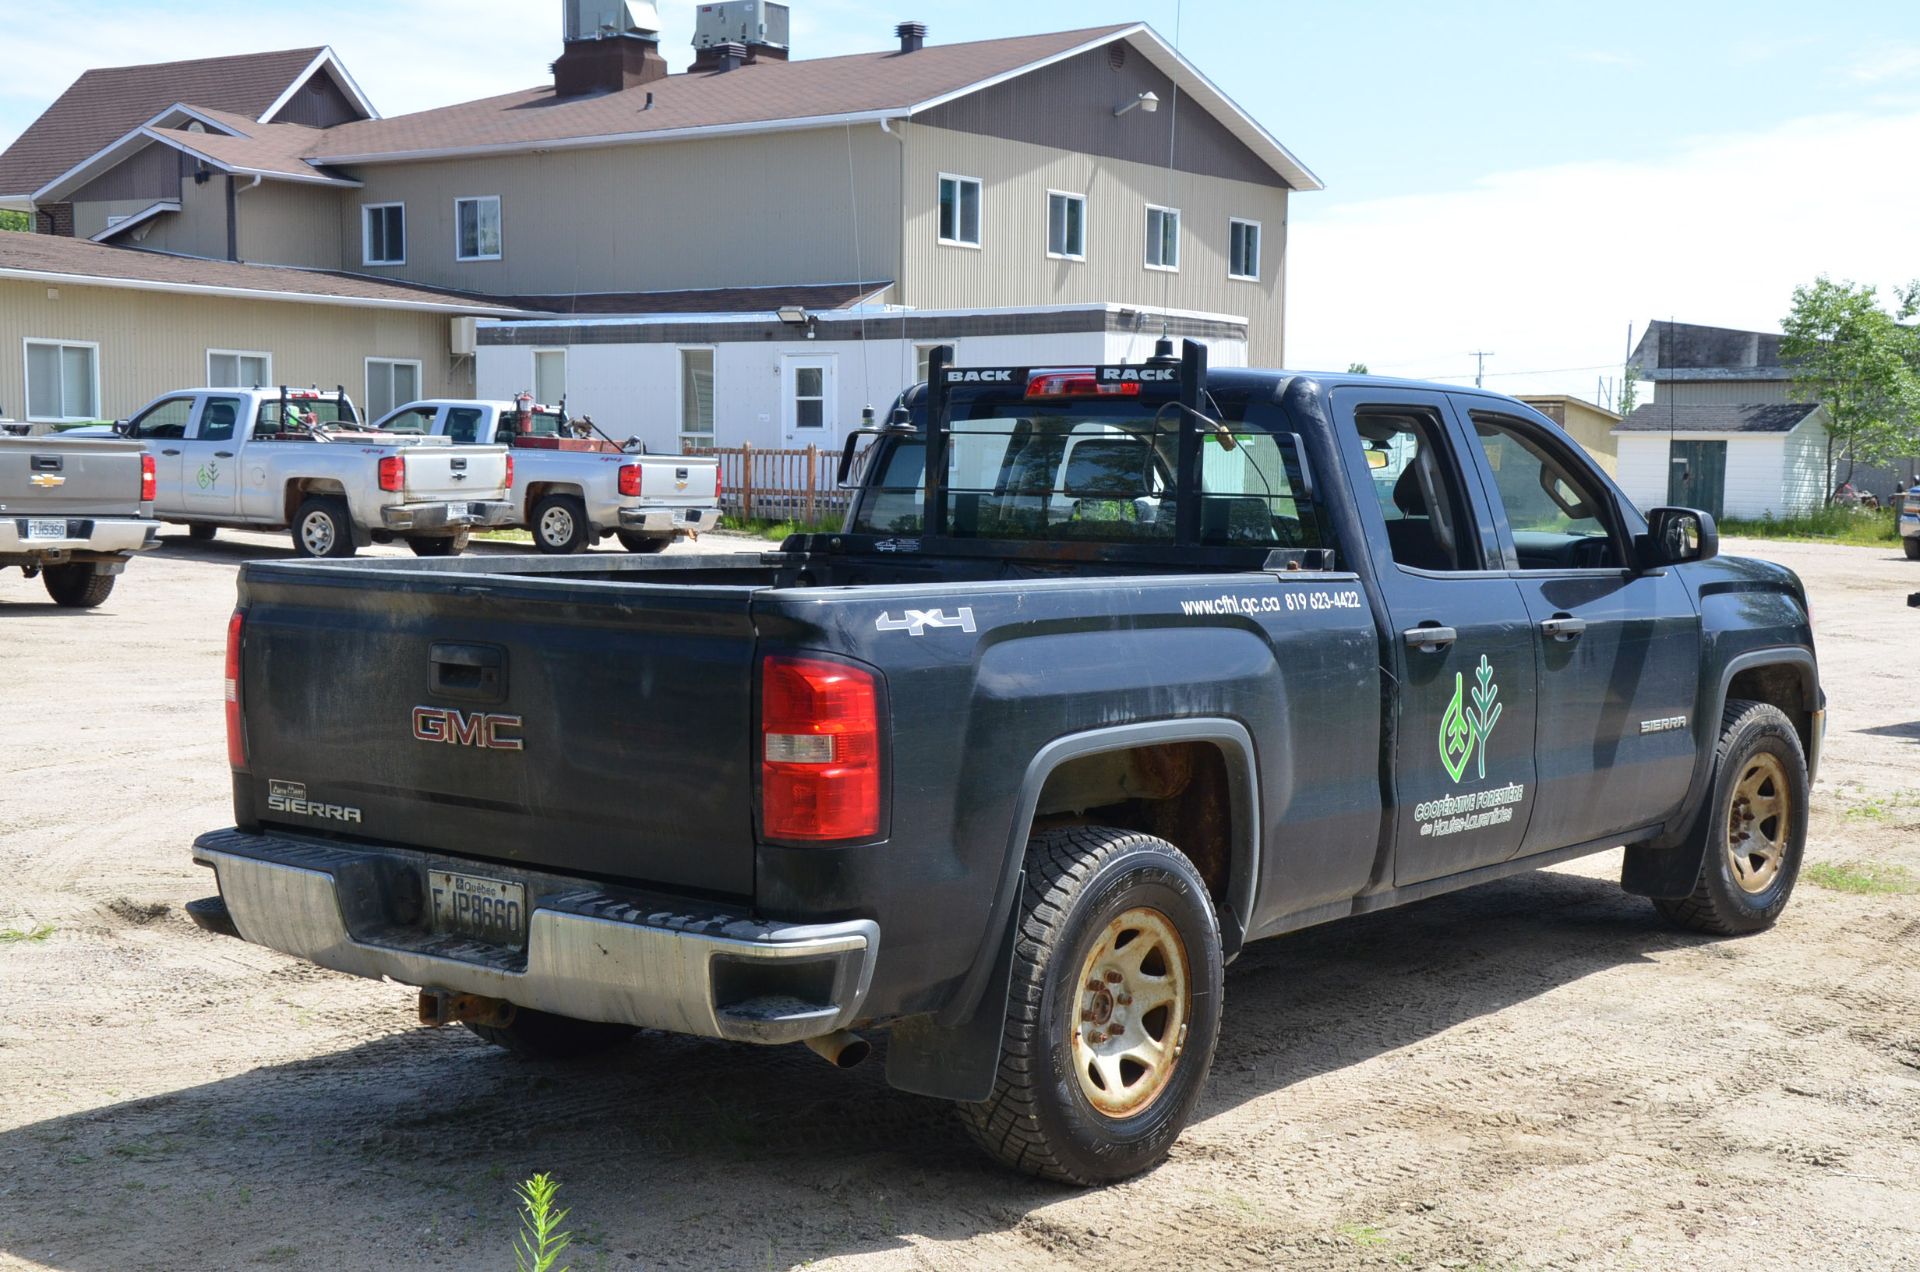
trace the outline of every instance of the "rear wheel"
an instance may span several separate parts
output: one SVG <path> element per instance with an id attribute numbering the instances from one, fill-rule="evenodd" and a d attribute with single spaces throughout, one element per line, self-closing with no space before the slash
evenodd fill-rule
<path id="1" fill-rule="evenodd" d="M 616 533 L 623 547 L 629 552 L 648 554 L 659 553 L 670 547 L 674 540 L 674 535 L 652 535 L 623 530 Z"/>
<path id="2" fill-rule="evenodd" d="M 511 1024 L 496 1026 L 467 1023 L 466 1027 L 478 1037 L 523 1059 L 536 1060 L 564 1059 L 593 1053 L 626 1041 L 637 1031 L 631 1026 L 581 1020 L 523 1008 L 516 1010 Z"/>
<path id="3" fill-rule="evenodd" d="M 296 555 L 309 558 L 338 558 L 353 556 L 356 550 L 346 501 L 338 496 L 314 495 L 302 502 L 295 516 L 292 533 Z"/>
<path id="4" fill-rule="evenodd" d="M 535 545 L 541 552 L 549 554 L 569 554 L 583 551 L 591 544 L 592 530 L 582 498 L 571 495 L 546 495 L 535 503 L 530 518 L 532 534 Z"/>
<path id="5" fill-rule="evenodd" d="M 986 1102 L 961 1106 L 963 1121 L 981 1147 L 1013 1168 L 1060 1182 L 1087 1185 L 1121 1180 L 1159 1164 L 1185 1126 L 1204 1088 L 1218 1032 L 1224 962 L 1215 913 L 1203 881 L 1187 858 L 1168 842 L 1137 832 L 1101 827 L 1077 827 L 1042 833 L 1031 841 L 1002 1052 L 994 1092 Z"/>
<path id="6" fill-rule="evenodd" d="M 189 537 L 192 541 L 201 543 L 210 542 L 215 539 L 218 528 L 212 524 L 202 523 L 191 523 L 188 528 Z"/>
<path id="7" fill-rule="evenodd" d="M 416 556 L 427 558 L 447 557 L 459 554 L 466 545 L 466 537 L 462 535 L 440 535 L 438 536 L 409 536 L 406 541 L 409 547 Z"/>
<path id="8" fill-rule="evenodd" d="M 1726 705 L 1716 762 L 1701 869 L 1692 893 L 1685 898 L 1653 902 L 1662 915 L 1679 926 L 1716 935 L 1738 935 L 1762 930 L 1773 925 L 1790 898 L 1802 859 L 1807 828 L 1809 783 L 1800 739 L 1786 715 L 1772 705 L 1735 699 Z"/>
<path id="9" fill-rule="evenodd" d="M 1910 560 L 1920 560 L 1920 537 L 1906 537 L 1902 539 L 1906 558 Z"/>
<path id="10" fill-rule="evenodd" d="M 44 584 L 53 602 L 59 607 L 90 609 L 102 604 L 109 596 L 116 582 L 116 576 L 102 572 L 92 562 L 47 566 L 42 573 Z"/>

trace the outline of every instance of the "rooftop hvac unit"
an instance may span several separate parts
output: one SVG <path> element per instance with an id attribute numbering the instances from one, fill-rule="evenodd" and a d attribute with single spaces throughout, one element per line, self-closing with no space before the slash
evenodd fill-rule
<path id="1" fill-rule="evenodd" d="M 568 43 L 627 35 L 635 35 L 656 38 L 660 28 L 656 4 L 649 0 L 564 0 L 565 38 Z"/>
<path id="2" fill-rule="evenodd" d="M 785 50 L 790 47 L 788 5 L 764 0 L 726 0 L 722 3 L 702 4 L 698 6 L 693 44 L 697 50 L 728 42 L 774 47 Z"/>

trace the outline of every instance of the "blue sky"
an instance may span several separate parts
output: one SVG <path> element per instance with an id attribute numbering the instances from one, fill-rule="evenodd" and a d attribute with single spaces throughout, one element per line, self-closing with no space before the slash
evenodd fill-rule
<path id="1" fill-rule="evenodd" d="M 936 42 L 1145 19 L 1322 177 L 1329 189 L 1295 199 L 1290 217 L 1289 362 L 1438 377 L 1472 373 L 1468 350 L 1490 349 L 1490 387 L 1594 393 L 1633 325 L 1659 316 L 1766 328 L 1784 313 L 1792 286 L 1822 271 L 1889 286 L 1920 272 L 1920 4 L 1856 0 L 1841 4 L 1737 3 L 1412 3 L 1076 2 L 793 0 L 797 57 L 883 47 L 900 18 L 925 20 Z M 86 66 L 331 42 L 384 113 L 395 114 L 541 81 L 557 49 L 559 0 L 341 0 L 323 5 L 203 0 L 188 12 L 115 0 L 47 0 L 0 9 L 0 143 L 8 141 Z M 684 64 L 694 5 L 662 0 L 669 62 Z"/>

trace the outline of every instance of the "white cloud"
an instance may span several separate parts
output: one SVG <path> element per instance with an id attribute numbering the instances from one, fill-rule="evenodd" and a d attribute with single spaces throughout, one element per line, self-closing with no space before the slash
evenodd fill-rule
<path id="1" fill-rule="evenodd" d="M 1875 84 L 1893 80 L 1904 80 L 1920 75 L 1920 45 L 1894 45 L 1862 56 L 1849 67 L 1849 76 L 1859 83 Z"/>
<path id="2" fill-rule="evenodd" d="M 1296 367 L 1337 370 L 1356 360 L 1389 375 L 1471 378 L 1470 349 L 1490 350 L 1487 386 L 1507 392 L 1554 391 L 1593 397 L 1600 364 L 1618 366 L 1628 329 L 1657 317 L 1762 330 L 1777 329 L 1795 286 L 1823 273 L 1886 285 L 1920 275 L 1912 228 L 1920 199 L 1920 171 L 1906 159 L 1920 149 L 1920 110 L 1897 115 L 1811 117 L 1761 132 L 1692 139 L 1665 157 L 1634 162 L 1578 163 L 1493 175 L 1465 191 L 1340 204 L 1307 194 L 1294 199 L 1290 218 L 1288 362 Z"/>

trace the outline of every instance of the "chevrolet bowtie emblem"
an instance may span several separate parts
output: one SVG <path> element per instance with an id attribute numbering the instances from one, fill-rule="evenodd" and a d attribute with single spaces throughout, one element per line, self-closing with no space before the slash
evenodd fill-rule
<path id="1" fill-rule="evenodd" d="M 60 475 L 42 473 L 33 475 L 29 479 L 29 484 L 43 490 L 56 488 L 65 484 L 66 478 Z"/>

